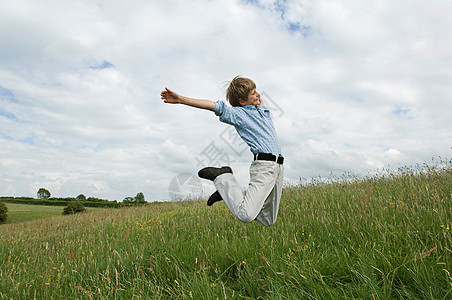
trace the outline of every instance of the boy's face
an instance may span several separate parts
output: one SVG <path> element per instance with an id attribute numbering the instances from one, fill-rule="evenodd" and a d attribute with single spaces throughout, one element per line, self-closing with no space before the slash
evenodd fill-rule
<path id="1" fill-rule="evenodd" d="M 261 105 L 261 101 L 260 94 L 255 90 L 257 89 L 253 89 L 248 95 L 248 98 L 244 102 L 241 98 L 240 103 L 242 106 L 251 105 Z"/>

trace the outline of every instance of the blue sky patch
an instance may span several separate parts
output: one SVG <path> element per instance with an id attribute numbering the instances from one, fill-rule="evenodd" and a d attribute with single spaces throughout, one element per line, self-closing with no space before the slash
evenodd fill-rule
<path id="1" fill-rule="evenodd" d="M 286 22 L 285 27 L 289 32 L 294 33 L 301 33 L 303 37 L 309 37 L 312 33 L 312 26 L 302 25 L 302 20 L 294 22 L 292 21 L 288 21 L 285 15 L 288 9 L 287 4 L 287 0 L 277 0 L 273 2 L 274 9 L 279 15 L 280 19 Z M 242 0 L 241 3 L 253 5 L 262 9 L 266 8 L 261 4 L 259 0 Z"/>
<path id="2" fill-rule="evenodd" d="M 410 110 L 409 108 L 405 108 L 400 106 L 396 106 L 396 108 L 391 112 L 395 115 L 402 118 L 409 118 L 409 114 Z"/>
<path id="3" fill-rule="evenodd" d="M 100 64 L 88 67 L 91 69 L 98 70 L 106 69 L 114 67 L 115 66 L 111 63 L 105 60 Z"/>
<path id="4" fill-rule="evenodd" d="M 300 24 L 300 22 L 288 22 L 288 30 L 291 32 L 298 32 L 302 34 L 303 36 L 304 37 L 308 37 L 310 34 L 311 36 L 312 29 L 312 28 L 313 27 Z"/>
<path id="5" fill-rule="evenodd" d="M 24 143 L 30 145 L 34 145 L 36 144 L 33 138 L 34 137 L 29 137 L 22 139 L 17 139 L 9 135 L 2 133 L 0 133 L 0 137 L 5 139 L 6 140 L 19 142 Z"/>
<path id="6" fill-rule="evenodd" d="M 0 136 L 7 140 L 11 140 L 10 141 L 14 140 L 11 136 L 3 134 L 4 133 L 0 133 Z"/>
<path id="7" fill-rule="evenodd" d="M 298 31 L 302 28 L 301 27 L 299 22 L 293 23 L 295 22 L 290 22 L 289 21 L 288 26 L 289 31 L 294 32 Z"/>
<path id="8" fill-rule="evenodd" d="M 255 5 L 260 7 L 261 5 L 260 6 L 260 1 L 258 0 L 242 0 L 241 2 L 245 4 L 250 4 Z"/>
<path id="9" fill-rule="evenodd" d="M 18 103 L 18 99 L 14 96 L 14 93 L 10 90 L 1 86 L 0 87 L 0 99 L 5 99 L 12 102 L 17 103 Z"/>
<path id="10" fill-rule="evenodd" d="M 30 138 L 27 138 L 19 140 L 20 142 L 30 145 L 35 145 L 34 139 L 32 137 L 28 137 Z"/>
<path id="11" fill-rule="evenodd" d="M 7 112 L 0 108 L 0 116 L 6 117 L 7 119 L 14 120 L 18 120 L 18 119 L 14 114 Z"/>

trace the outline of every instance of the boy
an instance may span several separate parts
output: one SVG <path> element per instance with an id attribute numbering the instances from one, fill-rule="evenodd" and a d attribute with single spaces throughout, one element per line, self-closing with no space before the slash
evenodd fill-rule
<path id="1" fill-rule="evenodd" d="M 220 168 L 208 167 L 201 169 L 198 173 L 199 177 L 213 181 L 217 191 L 209 197 L 207 205 L 211 206 L 215 202 L 223 200 L 236 218 L 243 222 L 250 222 L 254 220 L 266 226 L 273 225 L 276 220 L 281 196 L 283 181 L 283 163 L 284 159 L 281 155 L 281 151 L 274 126 L 270 115 L 270 111 L 265 107 L 260 95 L 256 90 L 256 84 L 250 79 L 237 76 L 230 83 L 226 93 L 226 97 L 232 107 L 227 106 L 224 101 L 214 101 L 190 98 L 180 95 L 166 88 L 161 94 L 161 98 L 165 103 L 180 104 L 213 111 L 219 117 L 220 121 L 234 126 L 240 136 L 248 145 L 254 156 L 254 160 L 250 167 L 250 182 L 245 196 L 237 183 L 229 166 L 225 166 Z"/>

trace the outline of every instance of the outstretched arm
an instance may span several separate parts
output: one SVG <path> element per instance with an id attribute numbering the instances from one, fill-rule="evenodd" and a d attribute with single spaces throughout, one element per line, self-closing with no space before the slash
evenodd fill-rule
<path id="1" fill-rule="evenodd" d="M 167 88 L 165 88 L 165 90 L 161 92 L 161 98 L 165 103 L 178 104 L 183 104 L 194 107 L 202 109 L 205 109 L 213 111 L 215 107 L 215 103 L 213 101 L 207 100 L 198 99 L 182 96 L 174 92 Z"/>

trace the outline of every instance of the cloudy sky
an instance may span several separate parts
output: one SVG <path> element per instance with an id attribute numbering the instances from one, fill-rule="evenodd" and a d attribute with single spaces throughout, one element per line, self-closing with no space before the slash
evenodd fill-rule
<path id="1" fill-rule="evenodd" d="M 253 79 L 271 110 L 286 160 L 285 173 L 288 182 L 347 173 L 365 175 L 386 168 L 396 169 L 401 166 L 421 164 L 437 158 L 452 158 L 452 36 L 451 1 L 387 0 L 370 1 L 350 0 L 276 1 L 272 0 L 116 1 L 15 0 L 0 2 L 0 196 L 35 196 L 40 187 L 46 188 L 56 197 L 74 197 L 80 194 L 117 201 L 143 192 L 147 201 L 172 199 L 169 192 L 187 193 L 185 181 L 202 166 L 230 164 L 242 185 L 246 188 L 251 154 L 236 137 L 213 113 L 184 106 L 165 104 L 160 100 L 160 91 L 167 87 L 187 96 L 223 101 L 226 82 L 239 74 Z M 201 192 L 209 195 L 213 185 L 203 181 Z"/>

